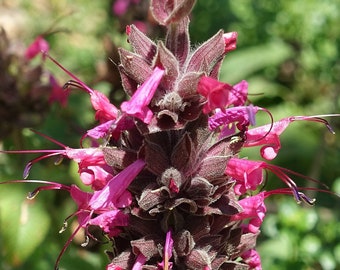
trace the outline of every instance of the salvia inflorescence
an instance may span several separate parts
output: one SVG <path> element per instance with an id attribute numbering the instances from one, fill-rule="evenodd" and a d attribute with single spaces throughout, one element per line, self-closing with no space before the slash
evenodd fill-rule
<path id="1" fill-rule="evenodd" d="M 54 189 L 67 191 L 79 208 L 65 220 L 65 227 L 69 218 L 77 217 L 79 226 L 66 243 L 57 260 L 55 267 L 57 269 L 62 255 L 78 230 L 85 229 L 86 236 L 94 238 L 88 230 L 92 225 L 98 227 L 115 248 L 109 254 L 110 261 L 106 270 L 121 269 L 261 269 L 261 261 L 256 249 L 256 240 L 266 213 L 265 198 L 274 194 L 289 194 L 299 203 L 314 204 L 314 199 L 307 196 L 293 181 L 294 177 L 305 177 L 288 169 L 276 166 L 262 160 L 253 161 L 239 155 L 242 148 L 260 146 L 260 154 L 264 160 L 273 160 L 281 148 L 279 136 L 294 121 L 311 121 L 323 124 L 332 132 L 328 122 L 319 116 L 302 116 L 288 117 L 275 122 L 268 110 L 251 104 L 248 99 L 248 83 L 244 80 L 235 85 L 218 81 L 219 70 L 225 55 L 236 48 L 237 32 L 225 33 L 221 30 L 208 40 L 193 50 L 188 33 L 189 15 L 194 4 L 193 0 L 168 1 L 151 0 L 150 9 L 155 20 L 166 29 L 165 40 L 154 41 L 149 38 L 134 25 L 126 26 L 127 39 L 134 51 L 119 48 L 120 62 L 118 66 L 123 88 L 130 99 L 115 107 L 105 95 L 89 87 L 55 60 L 44 50 L 43 57 L 54 62 L 70 75 L 71 79 L 64 88 L 79 88 L 89 95 L 98 125 L 82 136 L 81 143 L 86 138 L 92 142 L 92 147 L 71 148 L 43 134 L 36 132 L 60 146 L 58 150 L 36 150 L 6 151 L 13 153 L 38 153 L 43 154 L 29 162 L 24 170 L 24 178 L 28 177 L 32 165 L 39 160 L 53 156 L 59 156 L 73 160 L 79 164 L 79 175 L 82 182 L 92 188 L 92 192 L 84 192 L 77 186 L 37 180 L 17 180 L 11 182 L 30 182 L 43 184 L 30 193 L 28 198 L 33 199 L 40 191 Z M 267 173 L 273 173 L 288 187 L 266 192 L 263 188 Z M 256 115 L 260 110 L 268 114 L 269 124 L 256 127 Z M 37 53 L 39 46 L 36 42 L 31 49 Z"/>

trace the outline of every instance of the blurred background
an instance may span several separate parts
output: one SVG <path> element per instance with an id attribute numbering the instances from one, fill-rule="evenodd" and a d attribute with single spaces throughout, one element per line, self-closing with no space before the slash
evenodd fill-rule
<path id="1" fill-rule="evenodd" d="M 118 62 L 117 47 L 130 47 L 126 40 L 125 25 L 133 23 L 153 38 L 162 37 L 164 29 L 156 26 L 148 13 L 148 1 L 143 0 L 107 1 L 76 0 L 72 1 L 61 0 L 0 0 L 0 150 L 35 149 L 57 149 L 61 148 L 33 132 L 33 128 L 71 147 L 78 148 L 80 136 L 95 123 L 88 94 L 74 88 L 67 96 L 50 95 L 56 88 L 61 86 L 71 78 L 50 61 L 38 56 L 32 59 L 25 58 L 25 50 L 40 35 L 49 42 L 51 55 L 87 84 L 107 94 L 118 105 L 125 97 L 121 88 L 116 66 Z M 208 1 L 198 0 L 192 14 L 190 30 L 192 46 L 196 46 L 209 38 L 220 29 L 238 32 L 238 48 L 226 56 L 219 80 L 233 84 L 245 79 L 249 82 L 250 100 L 256 105 L 268 108 L 276 120 L 287 116 L 340 113 L 340 2 L 336 0 L 298 0 L 292 1 L 252 0 L 220 0 Z M 308 193 L 317 199 L 315 206 L 297 205 L 291 196 L 273 196 L 266 201 L 268 213 L 263 225 L 258 247 L 264 269 L 278 270 L 285 269 L 340 269 L 340 200 L 335 195 L 319 192 Z M 0 186 L 0 270 L 31 269 L 40 270 L 51 269 L 60 251 L 77 223 L 70 222 L 68 229 L 62 235 L 58 233 L 65 218 L 76 210 L 67 193 L 62 191 L 44 191 L 33 201 L 26 201 L 26 194 L 38 186 L 31 184 L 9 184 Z M 317 179 L 328 186 L 330 191 L 340 193 L 340 138 L 331 134 L 323 125 L 299 121 L 291 124 L 281 137 L 282 149 L 273 163 Z M 104 269 L 108 262 L 103 250 L 112 248 L 105 245 L 91 245 L 82 249 L 84 238 L 80 233 L 63 256 L 60 269 Z M 34 164 L 28 179 L 39 179 L 80 185 L 77 172 L 77 165 L 66 160 L 56 167 L 52 158 Z M 26 163 L 38 155 L 10 155 L 0 154 L 0 181 L 20 179 Z M 326 189 L 322 185 L 302 179 L 294 179 L 299 186 Z M 278 179 L 268 174 L 267 190 L 283 187 Z M 340 134 L 340 119 L 327 117 L 336 133 Z M 241 153 L 253 159 L 260 159 L 257 149 Z M 268 115 L 259 115 L 258 124 L 268 123 Z"/>

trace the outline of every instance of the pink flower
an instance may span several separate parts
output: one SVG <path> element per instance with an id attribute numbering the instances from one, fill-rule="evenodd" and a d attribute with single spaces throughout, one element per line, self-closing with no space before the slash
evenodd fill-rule
<path id="1" fill-rule="evenodd" d="M 60 86 L 55 78 L 52 74 L 50 74 L 49 79 L 50 83 L 52 87 L 52 91 L 49 98 L 49 103 L 58 102 L 60 103 L 62 107 L 65 107 L 67 103 L 67 100 L 69 95 L 69 91 L 64 89 Z"/>
<path id="2" fill-rule="evenodd" d="M 34 132 L 44 137 L 60 146 L 65 149 L 47 150 L 25 150 L 5 151 L 2 152 L 6 153 L 13 153 L 17 154 L 38 153 L 42 155 L 28 162 L 25 167 L 23 175 L 25 180 L 29 175 L 30 170 L 33 164 L 43 159 L 55 156 L 66 157 L 73 160 L 78 163 L 78 172 L 82 181 L 86 185 L 91 185 L 94 190 L 101 189 L 113 176 L 113 171 L 112 167 L 108 166 L 105 160 L 103 152 L 100 148 L 86 148 L 74 149 L 66 146 L 50 137 L 39 132 L 37 131 Z"/>
<path id="3" fill-rule="evenodd" d="M 263 172 L 264 162 L 248 160 L 247 159 L 231 158 L 228 162 L 226 167 L 225 174 L 231 177 L 236 181 L 234 188 L 236 194 L 241 195 L 245 193 L 249 190 L 256 190 L 258 186 L 262 183 L 263 179 Z"/>
<path id="4" fill-rule="evenodd" d="M 223 110 L 216 110 L 216 113 L 209 118 L 209 130 L 213 130 L 222 125 L 229 126 L 236 123 L 239 130 L 242 131 L 246 131 L 249 125 L 255 125 L 255 115 L 257 111 L 263 109 L 255 106 L 236 106 L 238 107 L 233 107 Z"/>
<path id="5" fill-rule="evenodd" d="M 311 205 L 314 203 L 314 200 L 309 198 L 303 193 L 299 191 L 297 186 L 295 182 L 287 175 L 287 173 L 295 175 L 302 178 L 307 178 L 314 182 L 315 180 L 302 175 L 284 168 L 261 161 L 254 161 L 245 159 L 241 159 L 232 157 L 229 160 L 226 167 L 225 174 L 229 176 L 236 181 L 234 188 L 235 194 L 240 195 L 244 194 L 249 190 L 256 190 L 258 186 L 262 183 L 263 179 L 263 170 L 267 170 L 273 173 L 288 186 L 296 201 L 299 203 L 303 201 Z M 270 194 L 268 193 L 266 196 Z"/>
<path id="6" fill-rule="evenodd" d="M 262 270 L 260 255 L 258 253 L 254 248 L 243 253 L 241 256 L 250 267 L 251 270 Z"/>
<path id="7" fill-rule="evenodd" d="M 266 193 L 262 192 L 256 195 L 242 199 L 237 202 L 242 206 L 243 210 L 241 213 L 232 216 L 231 220 L 239 220 L 250 219 L 249 223 L 247 225 L 246 230 L 250 232 L 255 234 L 258 232 L 261 225 L 264 219 L 266 211 L 266 207 L 264 203 L 265 194 Z"/>
<path id="8" fill-rule="evenodd" d="M 225 53 L 236 49 L 236 45 L 238 33 L 236 32 L 227 32 L 229 33 L 224 33 L 223 36 L 225 43 Z"/>
<path id="9" fill-rule="evenodd" d="M 98 91 L 94 90 L 93 89 L 91 93 L 90 91 L 90 98 L 93 108 L 96 110 L 95 119 L 102 123 L 112 120 L 114 120 L 117 118 L 118 110 L 109 100 L 104 94 Z"/>
<path id="10" fill-rule="evenodd" d="M 96 209 L 118 207 L 122 207 L 130 201 L 129 193 L 124 193 L 129 185 L 144 167 L 145 166 L 145 162 L 139 159 L 134 162 L 127 167 L 121 172 L 115 176 L 107 183 L 105 187 L 99 191 L 95 191 L 89 203 L 92 209 Z M 124 195 L 123 200 L 118 200 L 122 195 Z"/>
<path id="11" fill-rule="evenodd" d="M 103 123 L 87 131 L 86 135 L 94 139 L 98 139 L 106 137 L 109 133 L 110 130 L 113 126 L 115 122 L 115 120 L 110 120 L 108 121 Z"/>
<path id="12" fill-rule="evenodd" d="M 204 104 L 203 111 L 206 114 L 215 109 L 218 108 L 222 109 L 229 105 L 229 94 L 232 89 L 233 89 L 231 85 L 225 83 L 219 82 L 219 81 L 207 76 L 202 76 L 198 84 L 197 92 L 202 95 L 206 98 L 206 103 Z"/>
<path id="13" fill-rule="evenodd" d="M 300 120 L 318 122 L 325 124 L 332 133 L 334 133 L 327 121 L 323 119 L 318 116 L 295 116 L 291 117 L 284 118 L 272 124 L 269 124 L 251 129 L 246 132 L 247 139 L 243 147 L 263 146 L 260 150 L 262 157 L 268 160 L 274 159 L 281 147 L 280 139 L 279 136 L 283 133 L 290 123 Z"/>
<path id="14" fill-rule="evenodd" d="M 131 3 L 136 4 L 137 4 L 141 1 L 139 0 L 115 0 L 112 6 L 112 10 L 115 15 L 120 16 L 124 15 L 127 11 Z"/>
<path id="15" fill-rule="evenodd" d="M 103 213 L 94 218 L 90 219 L 88 223 L 90 225 L 94 225 L 98 226 L 111 237 L 117 236 L 117 235 L 122 231 L 116 227 L 128 226 L 128 216 L 121 211 L 116 209 L 117 210 L 106 211 Z"/>
<path id="16" fill-rule="evenodd" d="M 124 270 L 124 269 L 112 263 L 111 262 L 108 266 L 107 264 L 106 270 Z"/>
<path id="17" fill-rule="evenodd" d="M 66 148 L 65 153 L 66 156 L 71 159 L 78 163 L 78 172 L 82 181 L 85 185 L 91 185 L 94 190 L 102 189 L 112 177 L 114 173 L 112 167 L 107 165 L 105 160 L 104 155 L 100 148 L 84 148 L 76 149 Z"/>
<path id="18" fill-rule="evenodd" d="M 164 74 L 164 70 L 160 69 L 161 68 L 156 67 L 153 72 L 151 76 L 138 88 L 129 101 L 123 102 L 121 105 L 121 110 L 128 115 L 136 117 L 142 120 L 146 124 L 150 123 L 153 116 L 153 112 L 148 108 L 148 106 Z"/>
<path id="19" fill-rule="evenodd" d="M 244 80 L 242 80 L 242 81 L 234 85 L 233 88 L 230 93 L 229 98 L 229 103 L 234 105 L 235 106 L 243 106 L 245 103 L 247 99 L 248 91 L 248 82 Z"/>
<path id="20" fill-rule="evenodd" d="M 109 99 L 102 93 L 98 91 L 94 90 L 89 87 L 77 77 L 64 67 L 57 61 L 49 55 L 47 51 L 44 51 L 44 57 L 47 57 L 59 67 L 72 78 L 74 79 L 65 84 L 65 87 L 74 86 L 79 88 L 85 91 L 90 94 L 90 98 L 92 105 L 96 112 L 95 118 L 101 123 L 108 121 L 117 119 L 118 109 L 114 105 L 110 103 Z"/>
<path id="21" fill-rule="evenodd" d="M 172 262 L 169 262 L 169 261 L 172 256 L 173 242 L 171 230 L 169 230 L 166 235 L 166 239 L 163 252 L 164 254 L 163 261 L 158 265 L 164 270 L 168 270 L 172 269 Z"/>
<path id="22" fill-rule="evenodd" d="M 132 270 L 142 270 L 142 268 L 146 261 L 146 257 L 141 253 L 139 253 L 137 257 L 134 265 L 133 266 Z"/>
<path id="23" fill-rule="evenodd" d="M 48 52 L 49 50 L 49 45 L 47 41 L 41 36 L 38 36 L 29 46 L 26 50 L 25 53 L 25 57 L 27 60 L 31 60 L 32 59 L 37 55 L 43 52 Z"/>
<path id="24" fill-rule="evenodd" d="M 82 191 L 75 185 L 67 186 L 59 183 L 37 180 L 15 180 L 11 183 L 20 183 L 24 182 L 29 183 L 36 183 L 45 184 L 42 186 L 37 188 L 26 197 L 29 199 L 34 199 L 40 191 L 47 190 L 64 190 L 68 191 L 78 207 L 77 211 L 65 219 L 64 226 L 60 231 L 61 234 L 66 228 L 68 219 L 77 215 L 79 225 L 72 234 L 65 244 L 56 261 L 54 269 L 58 269 L 58 265 L 63 254 L 80 228 L 85 228 L 86 232 L 89 225 L 94 225 L 98 226 L 111 237 L 118 235 L 121 231 L 118 227 L 127 226 L 128 224 L 128 216 L 116 207 L 122 206 L 122 205 L 111 203 L 108 208 L 92 208 L 91 203 L 95 194 Z M 114 203 L 122 200 L 119 198 L 111 198 Z M 116 194 L 118 196 L 125 196 L 124 191 Z M 110 268 L 113 269 L 120 269 L 118 268 Z"/>

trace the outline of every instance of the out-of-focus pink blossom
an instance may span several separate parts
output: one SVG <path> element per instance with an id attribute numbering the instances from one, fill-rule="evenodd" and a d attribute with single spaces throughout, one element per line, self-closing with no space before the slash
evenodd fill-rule
<path id="1" fill-rule="evenodd" d="M 65 107 L 67 105 L 68 97 L 70 92 L 66 89 L 59 85 L 55 77 L 54 77 L 51 73 L 49 77 L 50 84 L 52 87 L 52 91 L 49 98 L 49 102 L 51 103 L 56 102 L 60 103 L 62 107 Z"/>
<path id="2" fill-rule="evenodd" d="M 28 47 L 25 52 L 25 57 L 27 60 L 31 60 L 32 59 L 37 55 L 42 53 L 43 52 L 48 52 L 49 50 L 49 45 L 47 41 L 41 36 L 38 36 Z"/>
<path id="3" fill-rule="evenodd" d="M 119 16 L 123 16 L 127 11 L 130 5 L 133 4 L 137 4 L 141 1 L 139 0 L 115 0 L 112 6 L 112 11 L 115 15 Z"/>

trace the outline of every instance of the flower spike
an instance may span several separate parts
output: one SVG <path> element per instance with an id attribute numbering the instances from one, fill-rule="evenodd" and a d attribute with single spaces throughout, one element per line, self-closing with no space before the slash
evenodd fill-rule
<path id="1" fill-rule="evenodd" d="M 202 269 L 206 270 L 239 269 L 262 270 L 260 257 L 255 247 L 267 210 L 266 197 L 281 194 L 292 196 L 297 203 L 314 204 L 315 199 L 308 196 L 308 191 L 319 191 L 333 194 L 324 184 L 314 179 L 264 161 L 242 158 L 244 147 L 260 147 L 260 155 L 267 160 L 275 159 L 281 147 L 280 136 L 292 122 L 300 120 L 324 124 L 332 134 L 334 131 L 325 117 L 340 115 L 290 116 L 275 122 L 267 109 L 254 105 L 248 98 L 248 82 L 243 80 L 234 85 L 219 80 L 219 73 L 225 56 L 236 49 L 237 33 L 220 30 L 211 38 L 194 48 L 189 36 L 190 13 L 196 0 L 150 0 L 150 14 L 154 19 L 143 25 L 145 29 L 158 22 L 166 32 L 164 39 L 152 40 L 133 24 L 126 27 L 127 42 L 131 45 L 132 51 L 117 47 L 112 43 L 107 48 L 116 69 L 112 78 L 98 76 L 111 82 L 114 89 L 122 88 L 130 98 L 117 107 L 102 93 L 91 88 L 49 55 L 48 43 L 40 36 L 26 49 L 26 64 L 42 50 L 44 61 L 47 57 L 69 76 L 70 80 L 61 87 L 53 76 L 48 73 L 50 95 L 48 101 L 57 101 L 64 106 L 71 88 L 77 88 L 88 94 L 97 124 L 82 134 L 79 148 L 71 148 L 37 131 L 32 131 L 57 145 L 57 149 L 0 151 L 9 154 L 34 154 L 39 155 L 28 162 L 23 173 L 25 179 L 9 181 L 0 183 L 33 183 L 38 186 L 26 197 L 32 201 L 43 190 L 66 190 L 78 209 L 64 218 L 60 233 L 65 231 L 70 219 L 75 219 L 78 223 L 58 255 L 54 268 L 58 269 L 61 259 L 78 231 L 83 229 L 85 236 L 83 247 L 92 239 L 99 242 L 89 231 L 94 225 L 112 245 L 113 250 L 108 253 L 110 261 L 106 270 L 177 269 Z M 66 157 L 77 163 L 79 180 L 88 187 L 87 192 L 72 183 L 68 185 L 47 181 L 26 179 L 32 167 L 37 162 L 48 157 L 57 157 L 56 166 Z M 117 0 L 113 6 L 114 12 L 120 15 L 126 12 L 129 4 L 138 4 L 140 0 Z M 264 190 L 269 172 L 274 174 L 286 187 L 272 190 Z M 324 189 L 298 187 L 295 177 L 323 185 Z M 255 126 L 258 111 L 264 111 L 270 118 L 267 125 Z M 82 147 L 85 137 L 91 147 Z M 0 31 L 0 41 L 7 37 Z M 121 78 L 119 87 L 118 72 Z"/>

